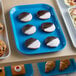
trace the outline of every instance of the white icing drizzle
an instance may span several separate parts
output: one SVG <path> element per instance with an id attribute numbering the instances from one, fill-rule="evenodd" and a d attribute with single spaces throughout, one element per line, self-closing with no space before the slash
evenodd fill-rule
<path id="1" fill-rule="evenodd" d="M 15 66 L 15 69 L 16 72 L 20 72 L 22 70 L 21 66 Z M 19 67 L 19 69 L 16 68 L 17 67 Z"/>
<path id="2" fill-rule="evenodd" d="M 72 15 L 72 18 L 75 19 L 76 17 L 76 15 Z"/>
<path id="3" fill-rule="evenodd" d="M 72 14 L 75 15 L 76 15 L 76 8 L 74 8 Z"/>
<path id="4" fill-rule="evenodd" d="M 57 47 L 60 43 L 60 42 L 59 38 L 57 38 L 47 43 L 47 46 L 53 47 Z"/>

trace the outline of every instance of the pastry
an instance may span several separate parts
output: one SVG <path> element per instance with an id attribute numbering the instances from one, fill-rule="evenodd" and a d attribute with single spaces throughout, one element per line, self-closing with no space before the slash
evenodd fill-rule
<path id="1" fill-rule="evenodd" d="M 49 47 L 58 47 L 60 43 L 60 42 L 59 38 L 52 36 L 51 37 L 47 37 L 45 40 L 45 44 Z"/>
<path id="2" fill-rule="evenodd" d="M 69 67 L 70 65 L 70 60 L 66 59 L 67 60 L 61 60 L 60 62 L 60 66 L 59 70 L 62 71 L 63 71 Z"/>
<path id="3" fill-rule="evenodd" d="M 0 67 L 0 76 L 5 76 L 5 72 L 4 67 Z"/>
<path id="4" fill-rule="evenodd" d="M 31 39 L 27 39 L 25 42 L 25 46 L 30 49 L 38 49 L 39 48 L 41 44 L 40 41 L 34 38 L 29 38 Z"/>
<path id="5" fill-rule="evenodd" d="M 7 48 L 6 43 L 4 41 L 0 40 L 0 57 L 3 56 Z"/>
<path id="6" fill-rule="evenodd" d="M 27 12 L 24 12 L 18 15 L 18 19 L 22 22 L 28 22 L 32 20 L 32 14 Z"/>
<path id="7" fill-rule="evenodd" d="M 75 28 L 76 26 L 76 8 L 72 8 L 70 11 L 70 14 L 74 23 Z"/>
<path id="8" fill-rule="evenodd" d="M 3 26 L 0 22 L 0 32 L 2 32 L 4 27 Z"/>
<path id="9" fill-rule="evenodd" d="M 66 4 L 71 6 L 75 6 L 76 4 L 76 0 L 65 0 Z"/>
<path id="10" fill-rule="evenodd" d="M 30 35 L 35 33 L 36 31 L 36 27 L 32 25 L 28 24 L 26 25 L 22 28 L 22 32 L 27 35 Z"/>
<path id="11" fill-rule="evenodd" d="M 49 11 L 45 10 L 41 10 L 37 12 L 37 15 L 39 19 L 44 19 L 42 20 L 49 19 L 51 17 L 51 13 Z"/>
<path id="12" fill-rule="evenodd" d="M 23 75 L 27 72 L 25 72 L 25 68 L 24 65 L 19 65 L 15 66 L 11 66 L 12 75 L 15 76 L 19 75 Z"/>
<path id="13" fill-rule="evenodd" d="M 56 29 L 54 24 L 49 22 L 45 22 L 47 23 L 43 23 L 41 26 L 41 29 L 45 32 L 52 32 L 56 30 L 54 29 Z"/>
<path id="14" fill-rule="evenodd" d="M 69 66 L 70 64 L 70 60 L 68 59 L 64 59 L 66 60 L 62 60 L 59 62 L 63 62 Z"/>
<path id="15" fill-rule="evenodd" d="M 45 65 L 45 72 L 47 73 L 55 69 L 56 65 L 56 62 L 54 61 L 47 61 Z"/>

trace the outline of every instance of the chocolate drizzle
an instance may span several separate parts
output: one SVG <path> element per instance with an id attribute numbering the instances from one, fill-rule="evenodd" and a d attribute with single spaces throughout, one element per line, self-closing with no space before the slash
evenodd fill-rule
<path id="1" fill-rule="evenodd" d="M 76 0 L 73 1 L 76 2 Z"/>

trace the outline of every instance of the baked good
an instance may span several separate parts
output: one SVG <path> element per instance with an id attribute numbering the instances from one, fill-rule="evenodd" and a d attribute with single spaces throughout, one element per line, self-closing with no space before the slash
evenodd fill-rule
<path id="1" fill-rule="evenodd" d="M 66 60 L 61 60 L 61 62 L 63 62 L 68 65 L 70 65 L 70 60 L 68 59 L 64 59 Z"/>
<path id="2" fill-rule="evenodd" d="M 22 32 L 27 35 L 30 35 L 35 33 L 36 31 L 36 27 L 32 25 L 28 24 L 26 25 L 22 28 Z"/>
<path id="3" fill-rule="evenodd" d="M 76 8 L 72 8 L 69 12 L 70 12 L 70 14 L 74 23 L 75 28 L 76 26 Z"/>
<path id="4" fill-rule="evenodd" d="M 0 67 L 0 76 L 5 76 L 5 72 L 4 67 Z"/>
<path id="5" fill-rule="evenodd" d="M 38 49 L 39 48 L 41 44 L 40 41 L 34 38 L 30 38 L 25 41 L 25 46 L 29 49 Z"/>
<path id="6" fill-rule="evenodd" d="M 0 32 L 2 32 L 4 28 L 4 27 L 0 22 Z"/>
<path id="7" fill-rule="evenodd" d="M 18 19 L 22 22 L 28 22 L 32 20 L 32 14 L 27 12 L 24 12 L 18 15 Z"/>
<path id="8" fill-rule="evenodd" d="M 76 4 L 76 0 L 65 0 L 66 4 L 71 6 L 75 6 Z"/>
<path id="9" fill-rule="evenodd" d="M 23 75 L 27 72 L 25 72 L 25 68 L 24 65 L 19 65 L 15 66 L 11 66 L 12 75 L 15 76 L 19 75 Z"/>
<path id="10" fill-rule="evenodd" d="M 49 11 L 45 10 L 41 10 L 37 12 L 37 15 L 39 19 L 45 20 L 50 18 L 51 17 L 51 13 Z"/>
<path id="11" fill-rule="evenodd" d="M 6 43 L 4 41 L 0 40 L 0 57 L 3 56 L 7 48 Z"/>
<path id="12" fill-rule="evenodd" d="M 59 70 L 62 71 L 63 71 L 69 67 L 70 65 L 70 60 L 66 59 L 67 60 L 61 60 L 60 62 L 60 66 Z"/>
<path id="13" fill-rule="evenodd" d="M 54 61 L 47 61 L 45 65 L 45 72 L 47 73 L 54 70 L 56 66 L 56 62 Z"/>
<path id="14" fill-rule="evenodd" d="M 41 29 L 45 32 L 52 32 L 56 30 L 54 29 L 56 29 L 54 24 L 49 22 L 45 22 L 47 23 L 43 23 L 41 26 Z"/>
<path id="15" fill-rule="evenodd" d="M 54 47 L 58 47 L 60 43 L 60 41 L 58 37 L 50 36 L 51 37 L 47 37 L 45 40 L 45 44 L 49 47 L 53 48 Z"/>

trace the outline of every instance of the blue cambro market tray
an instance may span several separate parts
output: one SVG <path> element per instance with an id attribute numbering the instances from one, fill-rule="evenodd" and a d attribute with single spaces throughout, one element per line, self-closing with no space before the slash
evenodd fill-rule
<path id="1" fill-rule="evenodd" d="M 18 75 L 21 76 L 33 76 L 33 69 L 31 64 L 26 64 L 24 65 L 25 67 L 26 74 L 24 75 Z M 12 76 L 11 67 L 12 66 L 7 66 L 9 67 L 5 67 L 5 76 Z"/>
<path id="2" fill-rule="evenodd" d="M 48 73 L 45 73 L 45 63 L 47 62 L 41 62 L 37 64 L 38 66 L 39 71 L 41 75 L 42 76 L 50 76 L 57 75 L 66 74 L 74 72 L 76 72 L 76 64 L 74 59 L 70 59 L 71 65 L 68 67 L 69 68 L 64 71 L 60 72 L 59 69 L 59 65 L 60 61 L 58 61 L 60 60 L 56 61 L 56 68 L 52 71 Z"/>
<path id="3" fill-rule="evenodd" d="M 10 11 L 10 18 L 12 25 L 14 35 L 16 46 L 19 51 L 24 54 L 38 54 L 43 53 L 56 52 L 61 50 L 65 47 L 66 43 L 66 40 L 63 33 L 59 22 L 54 9 L 53 7 L 46 4 L 34 4 L 30 5 L 21 5 L 13 7 Z M 32 37 L 35 38 L 39 40 L 40 40 L 41 43 L 41 47 L 39 49 L 35 50 L 31 50 L 27 49 L 24 45 L 25 40 L 29 39 L 30 38 Z M 44 40 L 49 36 L 54 36 L 59 38 L 60 40 L 60 45 L 56 48 L 51 48 L 46 46 L 44 42 Z M 51 33 L 47 33 L 43 32 L 40 28 L 41 24 L 45 22 L 51 22 L 55 24 L 56 28 L 56 30 L 55 31 Z M 37 30 L 35 34 L 28 36 L 23 34 L 21 30 L 24 25 L 26 25 L 27 24 L 31 24 L 36 26 Z M 24 23 L 20 22 L 17 18 L 20 13 L 22 13 L 23 12 L 28 12 L 32 14 L 33 15 L 33 19 L 29 22 Z M 50 12 L 52 15 L 50 19 L 46 20 L 42 20 L 38 19 L 36 15 L 39 10 L 46 10 L 50 11 Z"/>

